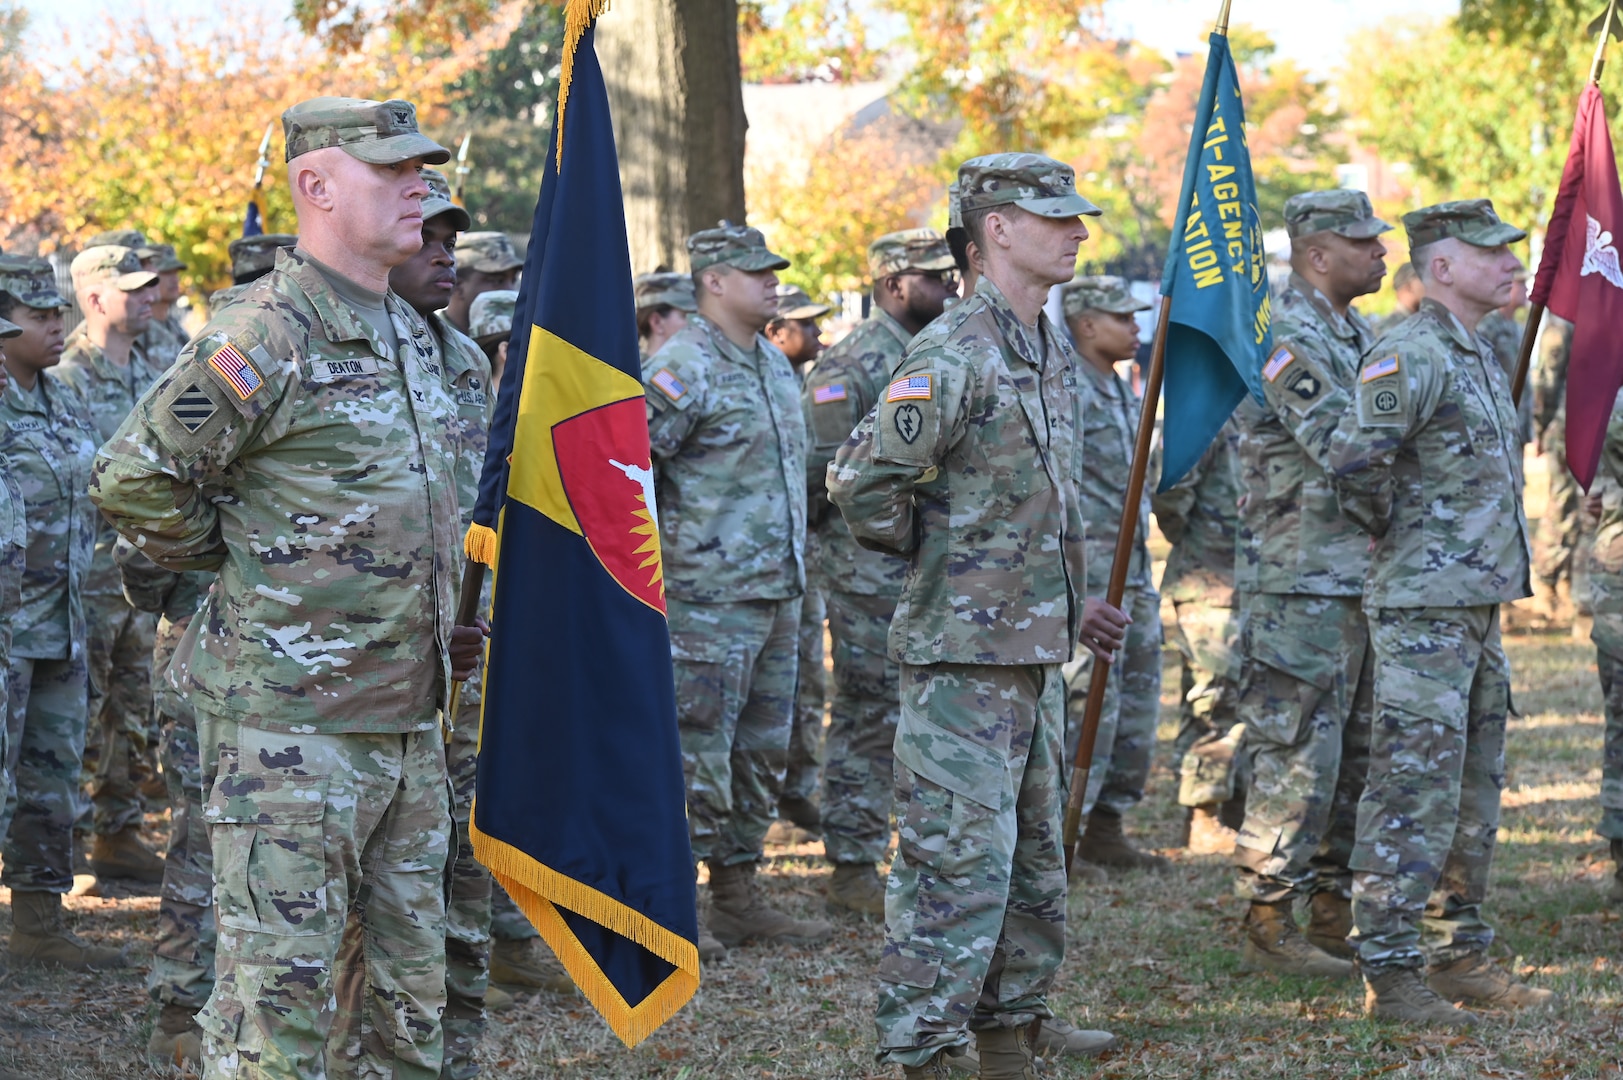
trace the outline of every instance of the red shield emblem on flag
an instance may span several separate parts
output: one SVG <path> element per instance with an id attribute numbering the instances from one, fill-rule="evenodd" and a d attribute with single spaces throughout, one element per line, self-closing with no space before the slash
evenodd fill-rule
<path id="1" fill-rule="evenodd" d="M 647 431 L 645 398 L 638 396 L 586 411 L 556 424 L 552 430 L 554 449 L 565 494 L 591 550 L 615 581 L 631 595 L 662 612 L 666 611 L 657 519 L 654 504 L 654 481 Z"/>

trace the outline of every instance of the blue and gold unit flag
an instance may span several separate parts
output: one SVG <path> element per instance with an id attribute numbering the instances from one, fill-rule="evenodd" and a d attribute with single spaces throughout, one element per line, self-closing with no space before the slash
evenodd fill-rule
<path id="1" fill-rule="evenodd" d="M 468 555 L 496 568 L 471 834 L 476 854 L 526 913 L 587 997 L 628 1046 L 642 1041 L 689 1000 L 699 985 L 695 880 L 688 835 L 651 461 L 624 214 L 609 104 L 589 25 L 603 4 L 574 2 L 570 6 L 563 90 L 518 297 L 509 353 L 468 543 Z"/>
<path id="2" fill-rule="evenodd" d="M 1195 118 L 1171 245 L 1161 284 L 1161 294 L 1170 298 L 1164 381 L 1163 462 L 1160 490 L 1165 491 L 1193 467 L 1248 390 L 1261 402 L 1260 369 L 1271 346 L 1271 306 L 1261 225 L 1245 132 L 1244 107 L 1227 36 L 1214 32 Z"/>

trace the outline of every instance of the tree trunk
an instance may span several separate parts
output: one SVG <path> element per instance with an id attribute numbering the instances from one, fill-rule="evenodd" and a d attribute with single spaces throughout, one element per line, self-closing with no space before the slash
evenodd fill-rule
<path id="1" fill-rule="evenodd" d="M 743 171 L 746 125 L 741 86 L 736 0 L 617 0 L 597 23 L 596 42 L 613 113 L 633 270 L 642 274 L 661 264 L 680 270 L 688 269 L 685 237 L 724 218 L 740 224 L 746 219 Z"/>

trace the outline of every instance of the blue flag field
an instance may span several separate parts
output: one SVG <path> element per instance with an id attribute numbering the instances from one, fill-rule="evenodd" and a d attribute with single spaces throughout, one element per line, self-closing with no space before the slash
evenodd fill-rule
<path id="1" fill-rule="evenodd" d="M 1260 370 L 1271 345 L 1271 305 L 1255 187 L 1244 129 L 1244 107 L 1227 36 L 1214 33 L 1195 119 L 1171 245 L 1161 283 L 1161 294 L 1171 299 L 1164 372 L 1163 463 L 1160 490 L 1168 489 L 1196 463 L 1248 390 L 1261 402 Z"/>
<path id="2" fill-rule="evenodd" d="M 699 984 L 695 879 L 689 844 L 650 454 L 624 214 L 609 104 L 589 25 L 581 25 L 572 64 L 565 43 L 564 91 L 534 222 L 468 552 L 496 570 L 471 833 L 478 858 L 508 890 L 612 1029 L 630 1046 L 647 1037 L 692 997 Z"/>

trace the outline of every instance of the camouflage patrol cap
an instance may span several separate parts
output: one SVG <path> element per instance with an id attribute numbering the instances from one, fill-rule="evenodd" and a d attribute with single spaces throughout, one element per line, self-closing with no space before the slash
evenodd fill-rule
<path id="1" fill-rule="evenodd" d="M 122 229 L 104 231 L 86 239 L 85 248 L 101 246 L 119 246 L 131 248 L 136 252 L 138 258 L 145 259 L 157 254 L 155 247 L 141 231 L 132 229 Z"/>
<path id="2" fill-rule="evenodd" d="M 43 259 L 18 256 L 0 256 L 0 290 L 8 293 L 22 305 L 37 309 L 57 309 L 70 306 L 57 287 L 55 275 L 50 263 Z"/>
<path id="3" fill-rule="evenodd" d="M 22 333 L 23 328 L 1 317 L 0 318 L 0 340 L 18 336 Z"/>
<path id="4" fill-rule="evenodd" d="M 673 272 L 657 272 L 638 276 L 634 282 L 635 304 L 638 311 L 664 305 L 687 312 L 697 312 L 696 296 L 691 276 Z"/>
<path id="5" fill-rule="evenodd" d="M 155 272 L 144 269 L 135 250 L 125 246 L 113 245 L 101 245 L 88 248 L 78 254 L 71 263 L 70 272 L 76 288 L 111 279 L 120 291 L 135 291 L 157 282 L 158 277 Z"/>
<path id="6" fill-rule="evenodd" d="M 186 264 L 179 259 L 176 249 L 173 245 L 164 243 L 153 243 L 144 248 L 136 251 L 145 268 L 157 272 L 163 272 L 183 270 L 187 268 Z"/>
<path id="7" fill-rule="evenodd" d="M 963 228 L 960 185 L 956 177 L 949 185 L 947 190 L 948 230 Z"/>
<path id="8" fill-rule="evenodd" d="M 472 226 L 471 218 L 467 211 L 453 201 L 449 182 L 443 174 L 435 170 L 426 168 L 421 170 L 420 175 L 429 188 L 429 194 L 422 199 L 421 205 L 424 222 L 442 215 L 449 215 L 449 222 L 458 234 L 466 231 Z"/>
<path id="9" fill-rule="evenodd" d="M 1119 276 L 1097 275 L 1076 278 L 1062 287 L 1063 313 L 1070 318 L 1090 309 L 1113 314 L 1129 314 L 1150 309 L 1154 305 L 1133 297 L 1127 280 Z"/>
<path id="10" fill-rule="evenodd" d="M 487 273 L 502 274 L 523 267 L 523 259 L 517 255 L 510 239 L 504 233 L 488 231 L 466 233 L 458 239 L 457 256 L 459 268 Z"/>
<path id="11" fill-rule="evenodd" d="M 776 320 L 791 320 L 814 319 L 824 316 L 832 310 L 829 305 L 816 303 L 799 287 L 780 283 L 776 288 L 777 306 Z"/>
<path id="12" fill-rule="evenodd" d="M 489 290 L 479 295 L 470 306 L 469 319 L 469 333 L 477 343 L 484 345 L 492 341 L 504 339 L 510 334 L 514 318 L 518 293 L 512 290 Z"/>
<path id="13" fill-rule="evenodd" d="M 285 155 L 288 162 L 303 154 L 323 148 L 339 147 L 360 161 L 380 165 L 398 164 L 418 157 L 435 166 L 450 161 L 451 152 L 419 132 L 414 104 L 397 98 L 384 101 L 324 96 L 300 102 L 283 113 Z"/>
<path id="14" fill-rule="evenodd" d="M 1010 204 L 1041 216 L 1057 218 L 1085 215 L 1098 216 L 1103 211 L 1076 192 L 1074 171 L 1070 166 L 1045 156 L 1028 153 L 1002 153 L 976 157 L 962 163 L 957 173 L 961 214 Z"/>
<path id="15" fill-rule="evenodd" d="M 296 247 L 298 236 L 289 234 L 261 234 L 230 240 L 228 251 L 231 262 L 233 279 L 239 283 L 243 283 L 270 270 L 274 266 L 277 250 Z"/>
<path id="16" fill-rule="evenodd" d="M 1362 190 L 1336 189 L 1299 193 L 1286 201 L 1284 213 L 1288 234 L 1292 239 L 1327 230 L 1348 239 L 1367 239 L 1391 230 L 1392 226 L 1375 216 L 1368 196 Z"/>
<path id="17" fill-rule="evenodd" d="M 1486 198 L 1445 202 L 1421 208 L 1404 215 L 1402 221 L 1408 235 L 1411 251 L 1452 236 L 1477 247 L 1493 247 L 1522 240 L 1527 236 L 1526 232 L 1501 221 L 1493 208 L 1491 201 Z"/>
<path id="18" fill-rule="evenodd" d="M 943 236 L 934 230 L 926 228 L 900 231 L 883 235 L 869 245 L 867 253 L 870 278 L 875 281 L 906 270 L 919 270 L 930 272 L 953 270 L 957 266 Z"/>
<path id="19" fill-rule="evenodd" d="M 784 269 L 791 265 L 788 260 L 768 249 L 764 236 L 759 230 L 745 226 L 737 226 L 723 219 L 715 228 L 698 231 L 686 240 L 692 271 L 696 273 L 713 266 L 723 264 L 748 272 Z"/>

